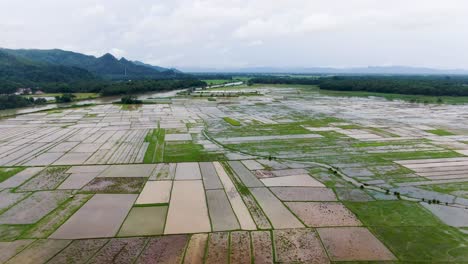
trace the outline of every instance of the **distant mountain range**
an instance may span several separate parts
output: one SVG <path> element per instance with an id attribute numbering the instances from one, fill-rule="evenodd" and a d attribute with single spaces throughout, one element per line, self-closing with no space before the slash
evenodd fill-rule
<path id="1" fill-rule="evenodd" d="M 8 63 L 9 69 L 0 68 L 0 79 L 6 79 L 1 73 L 6 71 L 13 72 L 18 76 L 22 76 L 26 80 L 40 80 L 41 78 L 30 76 L 29 71 L 21 72 L 25 67 L 30 70 L 34 67 L 34 72 L 40 72 L 52 76 L 57 73 L 49 70 L 53 69 L 60 69 L 62 72 L 76 74 L 76 76 L 71 78 L 79 79 L 83 76 L 94 76 L 95 78 L 114 79 L 170 79 L 184 76 L 184 74 L 174 69 L 169 69 L 142 63 L 130 61 L 124 58 L 118 59 L 108 53 L 100 57 L 91 56 L 69 51 L 57 49 L 48 50 L 26 49 L 0 49 L 0 66 Z M 70 77 L 61 76 L 65 79 Z"/>
<path id="2" fill-rule="evenodd" d="M 323 74 L 334 75 L 332 74 L 351 75 L 369 74 L 384 75 L 389 75 L 393 74 L 404 75 L 468 75 L 468 70 L 460 69 L 438 69 L 419 67 L 395 66 L 372 66 L 368 67 L 346 68 L 313 67 L 306 67 L 302 68 L 298 67 L 292 67 L 290 68 L 286 67 L 282 68 L 272 67 L 257 67 L 235 68 L 203 68 L 189 67 L 181 68 L 184 72 L 211 73 L 257 73 L 266 74 L 270 73 L 277 74 L 282 73 Z"/>
<path id="3" fill-rule="evenodd" d="M 14 92 L 18 88 L 28 86 L 36 86 L 41 83 L 65 83 L 77 81 L 86 81 L 95 80 L 96 76 L 85 69 L 77 67 L 66 66 L 32 61 L 22 57 L 15 56 L 0 50 L 0 90 L 3 92 Z"/>

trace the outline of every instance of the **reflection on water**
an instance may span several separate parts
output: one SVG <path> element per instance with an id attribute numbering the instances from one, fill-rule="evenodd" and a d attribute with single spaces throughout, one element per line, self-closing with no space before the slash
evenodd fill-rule
<path id="1" fill-rule="evenodd" d="M 179 92 L 186 90 L 187 89 L 179 89 L 181 90 L 176 90 L 164 92 L 153 92 L 141 94 L 137 96 L 137 99 L 142 100 L 152 98 L 167 98 L 176 96 Z"/>
<path id="2" fill-rule="evenodd" d="M 108 104 L 120 100 L 121 96 L 109 96 L 107 97 L 103 97 L 92 99 L 75 102 L 70 103 L 50 104 L 45 105 L 35 106 L 23 108 L 0 110 L 0 117 L 11 116 L 20 114 L 24 114 L 61 107 L 66 107 L 74 105 L 95 104 Z M 149 98 L 166 98 L 175 96 L 179 92 L 184 90 L 173 90 L 175 91 L 161 92 L 154 92 L 137 95 L 138 99 L 142 100 Z"/>

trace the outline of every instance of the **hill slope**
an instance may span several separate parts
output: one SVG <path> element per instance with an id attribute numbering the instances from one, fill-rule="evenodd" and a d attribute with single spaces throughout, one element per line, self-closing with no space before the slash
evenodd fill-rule
<path id="1" fill-rule="evenodd" d="M 136 64 L 124 58 L 119 60 L 112 55 L 107 53 L 101 57 L 95 57 L 74 52 L 57 49 L 48 50 L 26 49 L 12 50 L 14 49 L 2 49 L 3 51 L 15 56 L 27 59 L 35 62 L 66 66 L 71 66 L 85 69 L 101 77 L 112 79 L 169 79 L 181 77 L 184 75 L 174 70 L 155 66 L 151 66 L 143 63 Z"/>
<path id="2" fill-rule="evenodd" d="M 37 86 L 42 83 L 67 83 L 77 81 L 83 81 L 94 80 L 95 76 L 87 70 L 76 67 L 58 65 L 54 65 L 32 61 L 25 58 L 17 57 L 0 50 L 0 93 L 9 93 L 14 92 L 16 88 L 30 86 Z"/>

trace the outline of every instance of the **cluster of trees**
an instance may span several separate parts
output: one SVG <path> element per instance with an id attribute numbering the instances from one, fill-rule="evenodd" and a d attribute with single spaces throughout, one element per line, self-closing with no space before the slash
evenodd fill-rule
<path id="1" fill-rule="evenodd" d="M 109 83 L 105 85 L 100 89 L 100 93 L 105 96 L 114 95 L 129 94 L 133 94 L 149 92 L 160 91 L 166 91 L 189 88 L 198 87 L 202 87 L 206 86 L 206 83 L 197 79 L 181 79 L 179 80 L 144 80 L 121 82 L 117 82 Z"/>
<path id="2" fill-rule="evenodd" d="M 444 96 L 468 96 L 468 77 L 458 77 L 454 78 L 450 77 L 407 77 L 409 76 L 400 77 L 396 76 L 392 77 L 380 77 L 365 76 L 361 77 L 343 77 L 321 78 L 319 85 L 320 89 L 342 91 L 359 91 L 383 93 L 389 93 L 415 95 Z"/>
<path id="3" fill-rule="evenodd" d="M 383 93 L 405 94 L 412 95 L 447 96 L 468 96 L 468 76 L 340 76 L 315 78 L 309 77 L 291 77 L 269 76 L 262 76 L 260 77 L 255 77 L 249 80 L 249 84 L 261 83 L 264 84 L 290 84 L 313 85 L 318 85 L 320 89 L 340 91 L 359 91 Z"/>
<path id="4" fill-rule="evenodd" d="M 76 96 L 72 94 L 66 93 L 65 94 L 57 96 L 55 96 L 55 101 L 58 103 L 66 103 L 73 102 L 75 100 Z"/>
<path id="5" fill-rule="evenodd" d="M 121 102 L 119 103 L 124 104 L 141 104 L 143 103 L 142 100 L 138 100 L 136 96 L 132 95 L 126 95 L 121 98 Z"/>
<path id="6" fill-rule="evenodd" d="M 90 81 L 82 81 L 66 83 L 64 82 L 57 82 L 42 84 L 37 84 L 40 88 L 41 91 L 48 93 L 101 93 L 103 96 L 116 95 L 138 93 L 157 91 L 168 91 L 178 89 L 182 89 L 194 87 L 203 87 L 207 85 L 206 83 L 197 79 L 187 78 L 186 79 L 152 80 L 117 81 L 96 80 Z M 0 80 L 0 94 L 10 94 L 16 92 L 16 88 L 6 89 L 2 86 Z M 36 90 L 34 87 L 32 91 Z"/>
<path id="7" fill-rule="evenodd" d="M 35 99 L 32 97 L 26 97 L 15 95 L 0 95 L 0 110 L 15 108 L 25 107 L 35 105 L 42 105 L 47 103 L 47 101 L 43 98 L 39 98 Z"/>
<path id="8" fill-rule="evenodd" d="M 230 74 L 216 73 L 194 73 L 193 75 L 200 79 L 209 80 L 232 80 L 233 78 L 234 77 Z"/>
<path id="9" fill-rule="evenodd" d="M 269 76 L 259 76 L 261 77 L 256 77 L 252 78 L 248 81 L 248 85 L 251 85 L 256 83 L 263 84 L 290 84 L 311 85 L 316 85 L 320 82 L 318 78 L 304 77 L 289 77 Z"/>

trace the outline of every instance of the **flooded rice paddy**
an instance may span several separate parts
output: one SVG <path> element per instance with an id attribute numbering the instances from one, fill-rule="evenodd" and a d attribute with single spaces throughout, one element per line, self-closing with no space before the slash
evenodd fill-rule
<path id="1" fill-rule="evenodd" d="M 124 108 L 118 105 L 105 103 L 93 106 L 28 113 L 0 119 L 0 263 L 277 263 L 327 263 L 341 261 L 463 262 L 468 260 L 468 105 L 427 105 L 385 100 L 380 98 L 332 97 L 302 88 L 254 87 L 259 96 L 218 97 L 214 100 L 198 97 L 172 97 L 163 103 Z M 240 126 L 229 124 L 225 117 L 238 121 Z"/>

